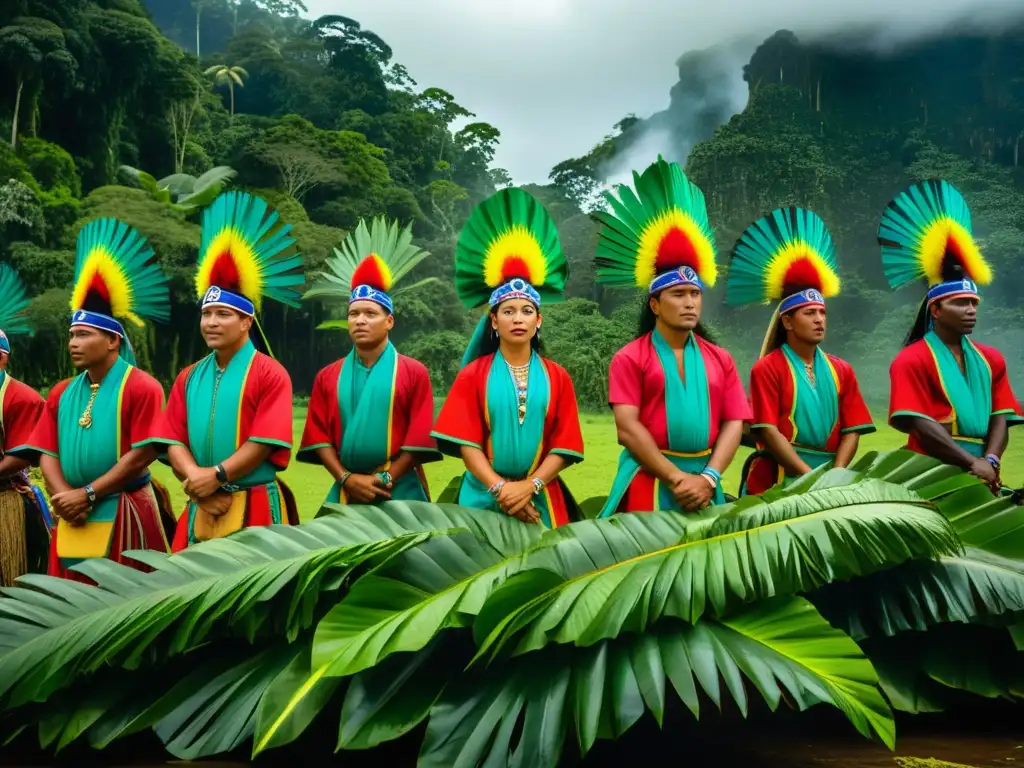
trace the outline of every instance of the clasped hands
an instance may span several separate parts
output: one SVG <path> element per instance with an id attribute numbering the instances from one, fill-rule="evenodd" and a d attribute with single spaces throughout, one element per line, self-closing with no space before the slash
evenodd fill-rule
<path id="1" fill-rule="evenodd" d="M 529 479 L 515 481 L 506 481 L 496 495 L 496 501 L 500 509 L 510 516 L 514 517 L 525 523 L 536 524 L 540 522 L 540 514 L 532 503 L 532 499 L 536 490 L 534 483 Z"/>
<path id="2" fill-rule="evenodd" d="M 352 473 L 344 482 L 343 488 L 350 501 L 358 503 L 374 503 L 378 498 L 392 499 L 391 490 L 393 486 L 393 482 L 385 485 L 380 477 L 375 474 L 362 474 Z"/>
<path id="3" fill-rule="evenodd" d="M 669 478 L 668 483 L 676 502 L 682 510 L 690 512 L 702 510 L 710 505 L 715 490 L 705 476 L 680 471 Z"/>
<path id="4" fill-rule="evenodd" d="M 182 484 L 183 490 L 190 500 L 194 502 L 203 510 L 214 517 L 219 517 L 227 513 L 231 506 L 232 498 L 231 493 L 220 490 L 222 483 L 218 479 L 215 467 L 196 467 L 187 474 Z"/>
<path id="5" fill-rule="evenodd" d="M 79 527 L 86 523 L 88 513 L 91 507 L 85 489 L 71 489 L 50 496 L 51 508 L 56 515 L 74 527 Z"/>

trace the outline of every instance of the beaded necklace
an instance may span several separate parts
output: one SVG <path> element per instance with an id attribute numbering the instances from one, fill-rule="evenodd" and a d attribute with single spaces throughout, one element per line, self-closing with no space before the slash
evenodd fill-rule
<path id="1" fill-rule="evenodd" d="M 526 413 L 527 393 L 529 375 L 530 363 L 519 366 L 513 366 L 506 361 L 506 364 L 512 377 L 517 390 L 518 412 L 518 419 L 521 426 L 524 422 Z"/>

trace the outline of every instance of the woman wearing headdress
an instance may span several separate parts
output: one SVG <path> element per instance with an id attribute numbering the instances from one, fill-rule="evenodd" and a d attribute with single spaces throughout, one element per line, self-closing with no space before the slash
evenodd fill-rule
<path id="1" fill-rule="evenodd" d="M 596 261 L 598 282 L 609 286 L 642 288 L 645 293 L 638 338 L 616 353 L 609 368 L 609 403 L 614 413 L 621 451 L 618 468 L 602 517 L 615 513 L 664 510 L 693 511 L 725 501 L 721 478 L 736 453 L 750 409 L 731 354 L 709 341 L 700 322 L 704 290 L 716 280 L 715 248 L 702 192 L 686 177 L 679 165 L 659 159 L 641 174 L 634 173 L 635 192 L 626 185 L 617 186 L 618 197 L 605 193 L 612 212 L 594 214 L 601 222 Z"/>
<path id="2" fill-rule="evenodd" d="M 540 203 L 524 190 L 503 189 L 477 206 L 461 233 L 455 257 L 457 293 L 467 308 L 489 305 L 464 355 L 461 369 L 439 415 L 432 434 L 443 452 L 463 459 L 466 469 L 457 498 L 460 505 L 506 513 L 523 521 L 555 528 L 578 518 L 578 508 L 559 474 L 568 466 L 583 460 L 583 443 L 574 388 L 566 370 L 540 354 L 541 303 L 562 301 L 568 268 L 554 223 Z"/>
<path id="3" fill-rule="evenodd" d="M 172 550 L 179 551 L 196 542 L 228 535 L 244 527 L 299 522 L 292 492 L 277 476 L 290 462 L 292 441 L 292 385 L 286 369 L 272 357 L 256 316 L 267 297 L 297 308 L 304 279 L 301 256 L 295 253 L 289 226 L 280 223 L 278 214 L 260 198 L 234 190 L 219 196 L 203 213 L 201 244 L 195 286 L 201 305 L 200 329 L 211 354 L 183 370 L 174 382 L 163 416 L 153 431 L 152 442 L 166 446 L 166 456 L 189 499 L 176 529 Z"/>
<path id="4" fill-rule="evenodd" d="M 49 491 L 53 513 L 58 519 L 51 543 L 49 573 L 88 582 L 86 575 L 68 570 L 71 566 L 95 558 L 106 558 L 143 570 L 149 570 L 123 554 L 130 550 L 149 549 L 166 552 L 168 548 L 165 520 L 171 516 L 169 510 L 160 510 L 167 493 L 156 490 L 148 469 L 157 452 L 145 442 L 153 421 L 159 417 L 164 393 L 158 380 L 136 367 L 136 359 L 122 320 L 142 328 L 144 318 L 164 322 L 170 319 L 168 282 L 146 240 L 135 230 L 112 217 L 90 221 L 78 234 L 74 286 L 72 294 L 69 348 L 72 364 L 81 373 L 52 387 L 42 414 L 26 445 L 11 450 L 39 464 Z"/>
<path id="5" fill-rule="evenodd" d="M 50 537 L 49 511 L 42 496 L 31 483 L 28 473 L 29 462 L 15 453 L 28 442 L 43 412 L 45 401 L 35 390 L 11 376 L 7 369 L 11 351 L 9 336 L 32 334 L 32 328 L 26 315 L 29 299 L 24 285 L 16 271 L 6 264 L 0 264 L 0 586 L 11 586 L 16 578 L 26 573 L 46 573 Z"/>
<path id="6" fill-rule="evenodd" d="M 827 326 L 825 299 L 838 295 L 840 289 L 834 244 L 824 222 L 814 213 L 794 206 L 776 210 L 753 224 L 741 235 L 732 253 L 726 289 L 726 303 L 732 305 L 777 302 L 757 361 L 750 372 L 750 392 L 753 409 L 752 429 L 757 439 L 757 450 L 748 463 L 740 494 L 758 494 L 779 483 L 785 484 L 829 461 L 836 467 L 846 467 L 856 454 L 860 435 L 876 431 L 852 368 L 847 362 L 820 349 Z"/>
<path id="7" fill-rule="evenodd" d="M 303 298 L 344 296 L 347 304 L 347 328 L 354 347 L 347 356 L 322 369 L 315 378 L 300 449 L 296 460 L 324 465 L 335 479 L 326 503 L 374 503 L 388 499 L 430 501 L 422 464 L 442 459 L 430 434 L 433 420 L 433 394 L 429 375 L 423 363 L 397 353 L 388 336 L 395 323 L 393 300 L 404 291 L 423 283 L 394 287 L 429 254 L 412 244 L 411 226 L 400 230 L 397 223 L 377 218 L 368 229 L 363 220 L 327 262 L 328 270 Z"/>
<path id="8" fill-rule="evenodd" d="M 907 448 L 969 471 L 984 480 L 997 493 L 1000 487 L 1000 461 L 1008 442 L 1007 426 L 1022 422 L 1020 404 L 1012 392 L 1003 355 L 995 348 L 972 341 L 979 302 L 978 285 L 988 285 L 993 275 L 973 238 L 970 211 L 963 197 L 953 185 L 940 179 L 918 183 L 890 202 L 882 217 L 878 234 L 884 272 L 893 290 L 924 279 L 928 288 L 904 347 L 891 365 L 889 424 L 908 435 Z"/>

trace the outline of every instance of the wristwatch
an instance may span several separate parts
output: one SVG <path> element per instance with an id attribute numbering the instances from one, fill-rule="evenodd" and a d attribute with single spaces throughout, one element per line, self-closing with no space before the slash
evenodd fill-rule
<path id="1" fill-rule="evenodd" d="M 216 479 L 222 483 L 226 483 L 228 479 L 227 473 L 222 464 L 217 464 L 215 467 Z"/>
<path id="2" fill-rule="evenodd" d="M 375 475 L 381 480 L 382 485 L 386 486 L 392 483 L 392 477 L 389 471 L 385 471 L 379 472 Z"/>
<path id="3" fill-rule="evenodd" d="M 92 485 L 88 483 L 83 489 L 87 497 L 89 504 L 94 504 L 97 498 L 95 491 Z"/>
<path id="4" fill-rule="evenodd" d="M 1001 466 L 1000 458 L 993 454 L 988 454 L 985 458 L 993 467 L 997 472 Z"/>

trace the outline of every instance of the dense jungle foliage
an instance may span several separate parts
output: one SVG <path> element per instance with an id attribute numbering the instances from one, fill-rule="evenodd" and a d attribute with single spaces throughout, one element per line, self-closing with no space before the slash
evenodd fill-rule
<path id="1" fill-rule="evenodd" d="M 470 113 L 439 83 L 419 84 L 381 37 L 345 16 L 306 17 L 300 0 L 15 0 L 0 10 L 0 253 L 22 272 L 33 294 L 34 339 L 15 341 L 13 371 L 25 381 L 43 388 L 71 372 L 63 347 L 75 235 L 86 219 L 115 214 L 148 236 L 173 282 L 172 323 L 144 331 L 136 341 L 142 363 L 165 382 L 202 352 L 191 280 L 202 208 L 225 186 L 252 190 L 274 203 L 293 228 L 311 275 L 360 217 L 385 214 L 413 224 L 418 243 L 433 254 L 413 276 L 441 278 L 401 300 L 394 339 L 402 351 L 427 364 L 439 394 L 451 383 L 475 317 L 460 307 L 451 284 L 452 256 L 460 228 L 474 205 L 511 178 L 492 163 L 501 129 Z M 804 44 L 783 31 L 763 42 L 744 69 L 750 101 L 736 116 L 706 93 L 718 88 L 721 72 L 705 64 L 715 51 L 691 53 L 679 60 L 680 78 L 668 110 L 647 120 L 628 116 L 590 153 L 555 165 L 548 185 L 527 187 L 547 205 L 558 224 L 571 269 L 567 304 L 545 310 L 547 353 L 571 370 L 582 407 L 604 404 L 609 357 L 635 333 L 636 297 L 594 287 L 592 263 L 597 225 L 587 215 L 614 159 L 642 168 L 655 159 L 635 152 L 645 132 L 657 127 L 670 135 L 666 158 L 681 161 L 706 194 L 723 261 L 742 228 L 776 205 L 801 204 L 819 211 L 837 238 L 846 291 L 834 304 L 829 349 L 855 363 L 869 401 L 887 395 L 887 366 L 909 324 L 919 296 L 887 293 L 879 272 L 874 227 L 887 200 L 912 180 L 938 175 L 960 185 L 973 209 L 978 233 L 1000 279 L 987 292 L 980 338 L 1008 349 L 1022 322 L 1012 290 L 1024 275 L 1015 258 L 1024 223 L 1019 144 L 1024 132 L 1024 44 L 1008 30 L 1002 38 L 945 38 L 881 59 Z M 317 370 L 349 349 L 346 334 L 315 329 L 338 310 L 310 300 L 299 310 L 268 306 L 263 322 L 275 352 L 292 373 L 296 394 L 307 393 Z M 752 361 L 770 310 L 724 311 L 717 289 L 706 302 L 707 317 L 744 372 Z M 1007 355 L 1013 377 L 1024 376 L 1020 355 Z"/>

